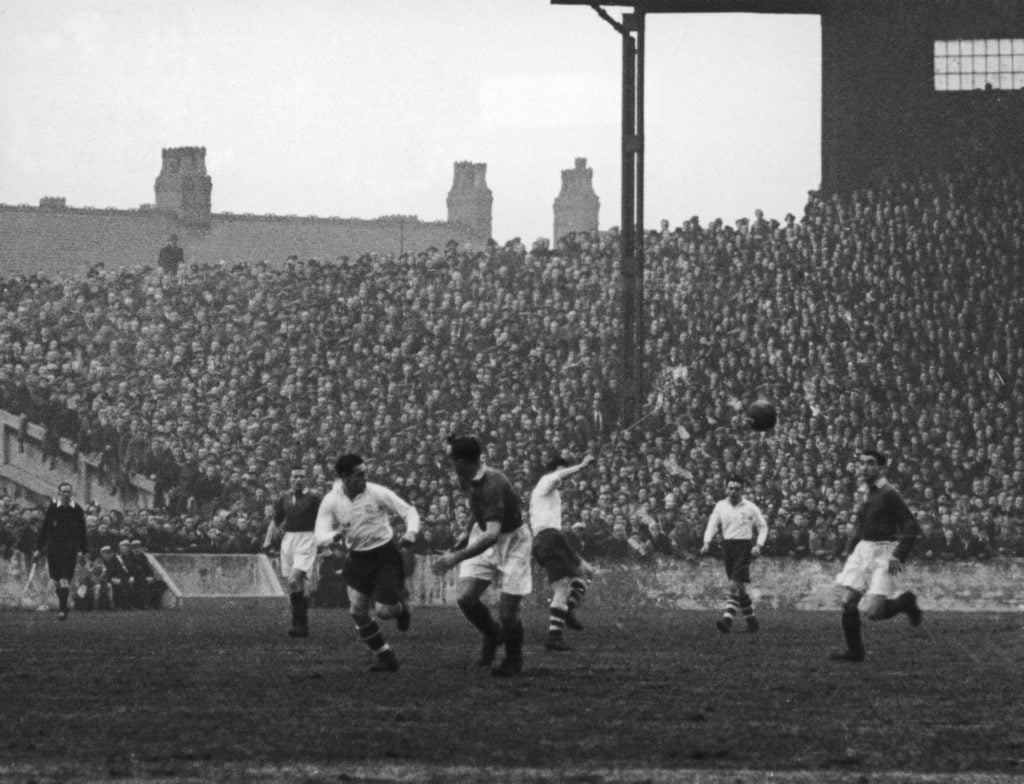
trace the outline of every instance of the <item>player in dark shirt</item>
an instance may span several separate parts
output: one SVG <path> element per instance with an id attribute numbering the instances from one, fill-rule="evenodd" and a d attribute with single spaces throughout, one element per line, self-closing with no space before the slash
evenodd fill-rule
<path id="1" fill-rule="evenodd" d="M 292 620 L 289 635 L 295 637 L 308 637 L 308 612 L 309 600 L 307 594 L 308 581 L 315 564 L 317 552 L 314 532 L 321 496 L 306 489 L 306 472 L 302 466 L 294 466 L 290 472 L 291 487 L 289 491 L 281 495 L 274 504 L 273 515 L 264 540 L 264 551 L 269 550 L 276 536 L 281 535 L 279 562 L 281 574 L 288 582 Z"/>
<path id="2" fill-rule="evenodd" d="M 859 458 L 859 476 L 866 486 L 867 495 L 857 514 L 852 550 L 835 582 L 845 588 L 841 619 L 847 650 L 831 655 L 834 660 L 857 662 L 864 661 L 865 651 L 861 637 L 860 600 L 866 595 L 865 613 L 870 620 L 883 620 L 905 612 L 913 626 L 921 624 L 922 616 L 914 593 L 906 590 L 894 599 L 897 577 L 902 571 L 921 529 L 898 491 L 884 476 L 886 457 L 878 451 L 869 449 L 862 452 Z"/>
<path id="3" fill-rule="evenodd" d="M 461 487 L 469 493 L 470 528 L 460 541 L 461 546 L 440 556 L 432 567 L 438 576 L 459 564 L 458 605 L 470 623 L 480 631 L 484 638 L 478 665 L 490 667 L 501 644 L 505 645 L 505 656 L 502 662 L 491 670 L 493 676 L 506 677 L 518 674 L 522 670 L 524 629 L 520 615 L 521 600 L 532 591 L 532 537 L 530 527 L 524 524 L 521 499 L 511 483 L 503 473 L 482 464 L 480 442 L 474 437 L 449 437 L 449 456 Z M 495 622 L 480 596 L 500 575 L 501 581 L 499 623 Z"/>
<path id="4" fill-rule="evenodd" d="M 73 488 L 70 483 L 62 483 L 58 489 L 58 497 L 47 508 L 39 533 L 33 558 L 38 559 L 45 550 L 49 574 L 55 585 L 59 609 L 58 619 L 64 620 L 68 618 L 70 587 L 74 576 L 76 565 L 84 565 L 88 547 L 84 509 L 72 498 Z"/>

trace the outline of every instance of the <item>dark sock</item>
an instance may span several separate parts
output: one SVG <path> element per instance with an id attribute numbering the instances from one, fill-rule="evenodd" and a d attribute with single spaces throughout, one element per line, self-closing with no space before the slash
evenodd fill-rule
<path id="1" fill-rule="evenodd" d="M 844 609 L 841 616 L 841 624 L 846 642 L 847 648 L 851 653 L 863 655 L 864 651 L 861 635 L 861 619 L 859 610 L 855 609 L 851 611 Z"/>
<path id="2" fill-rule="evenodd" d="M 67 612 L 68 608 L 69 588 L 57 588 L 56 590 L 59 606 L 59 610 L 62 612 Z"/>
<path id="3" fill-rule="evenodd" d="M 485 637 L 496 638 L 500 636 L 501 628 L 493 618 L 488 607 L 482 602 L 478 601 L 468 607 L 462 607 L 463 612 L 468 621 L 479 630 Z"/>
<path id="4" fill-rule="evenodd" d="M 501 630 L 505 643 L 506 657 L 512 660 L 517 660 L 522 658 L 523 643 L 525 634 L 523 624 L 519 618 L 512 620 L 502 618 L 501 623 Z"/>
<path id="5" fill-rule="evenodd" d="M 290 593 L 290 600 L 292 611 L 292 620 L 293 624 L 301 626 L 306 624 L 306 599 L 303 592 L 299 591 Z"/>

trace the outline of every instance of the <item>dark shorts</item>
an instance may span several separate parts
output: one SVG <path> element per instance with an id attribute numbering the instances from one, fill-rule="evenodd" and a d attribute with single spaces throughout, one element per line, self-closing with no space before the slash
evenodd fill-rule
<path id="1" fill-rule="evenodd" d="M 535 535 L 532 548 L 532 556 L 545 571 L 550 583 L 568 577 L 572 577 L 577 575 L 580 562 L 578 555 L 573 551 L 562 531 L 552 528 L 542 530 Z"/>
<path id="2" fill-rule="evenodd" d="M 78 554 L 74 551 L 69 552 L 63 551 L 47 553 L 47 564 L 50 577 L 53 581 L 64 580 L 72 580 L 75 574 Z"/>
<path id="3" fill-rule="evenodd" d="M 723 545 L 723 554 L 726 573 L 729 580 L 744 583 L 750 583 L 750 573 L 751 553 L 754 541 L 747 539 L 745 540 L 724 540 Z"/>
<path id="4" fill-rule="evenodd" d="M 390 605 L 396 604 L 405 598 L 405 571 L 401 554 L 397 545 L 393 541 L 371 550 L 361 551 L 350 551 L 343 567 L 344 580 L 349 587 L 362 594 L 372 596 L 376 603 Z"/>

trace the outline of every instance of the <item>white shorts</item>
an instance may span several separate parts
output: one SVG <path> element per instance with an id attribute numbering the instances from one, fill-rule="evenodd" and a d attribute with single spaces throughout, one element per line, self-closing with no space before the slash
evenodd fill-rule
<path id="1" fill-rule="evenodd" d="M 296 570 L 304 572 L 308 578 L 311 574 L 315 563 L 317 552 L 314 531 L 303 531 L 301 532 L 286 532 L 283 537 L 280 548 L 280 568 L 282 577 L 289 578 L 292 572 Z"/>
<path id="2" fill-rule="evenodd" d="M 864 594 L 880 595 L 888 597 L 896 594 L 897 590 L 895 575 L 889 573 L 889 562 L 897 546 L 897 542 L 876 542 L 861 540 L 846 561 L 843 569 L 836 579 L 837 584 Z"/>
<path id="3" fill-rule="evenodd" d="M 517 596 L 525 596 L 532 592 L 532 532 L 526 523 L 508 534 L 501 534 L 493 546 L 478 555 L 459 564 L 459 579 L 469 578 L 485 580 L 498 585 L 500 579 L 500 589 L 502 593 Z M 470 546 L 485 533 L 474 524 L 467 547 Z"/>

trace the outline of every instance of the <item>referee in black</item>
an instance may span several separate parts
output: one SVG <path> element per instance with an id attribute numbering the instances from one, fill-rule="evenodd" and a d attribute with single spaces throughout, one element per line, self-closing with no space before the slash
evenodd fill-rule
<path id="1" fill-rule="evenodd" d="M 68 616 L 70 587 L 74 576 L 76 565 L 84 565 L 88 546 L 84 509 L 72 498 L 73 486 L 65 482 L 58 486 L 58 498 L 51 502 L 45 513 L 38 537 L 33 559 L 37 561 L 45 551 L 50 578 L 54 581 L 59 607 L 58 619 L 66 620 Z"/>

